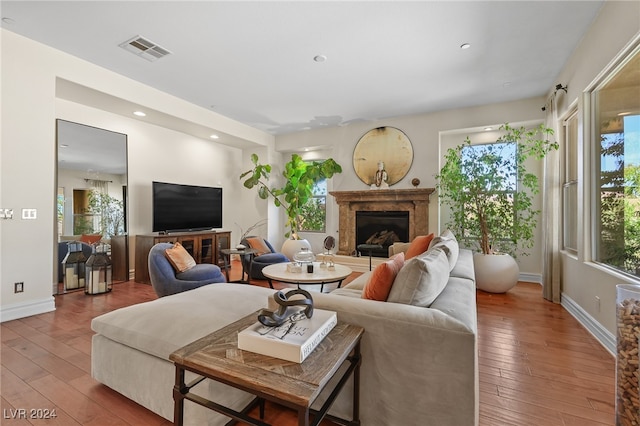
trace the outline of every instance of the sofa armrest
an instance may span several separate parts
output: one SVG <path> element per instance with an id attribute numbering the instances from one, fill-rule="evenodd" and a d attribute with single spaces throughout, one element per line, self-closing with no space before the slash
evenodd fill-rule
<path id="1" fill-rule="evenodd" d="M 369 407 L 376 406 L 376 417 L 380 424 L 416 424 L 416 418 L 426 425 L 477 425 L 478 407 L 478 383 L 476 323 L 466 324 L 441 310 L 327 294 L 314 294 L 314 306 L 320 309 L 332 310 L 338 312 L 338 320 L 363 327 L 365 331 L 362 341 L 361 405 Z M 464 308 L 473 312 L 465 317 L 475 319 L 475 289 L 469 284 L 467 289 L 457 295 L 464 298 Z M 338 415 L 349 415 L 350 403 L 343 397 L 336 401 Z"/>
<path id="2" fill-rule="evenodd" d="M 388 247 L 388 257 L 392 257 L 392 256 L 401 252 L 407 253 L 406 252 L 410 246 L 411 243 L 407 242 L 396 242 Z"/>

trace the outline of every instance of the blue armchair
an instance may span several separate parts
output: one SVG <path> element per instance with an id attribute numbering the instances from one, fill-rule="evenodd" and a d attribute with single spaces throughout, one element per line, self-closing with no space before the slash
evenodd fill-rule
<path id="1" fill-rule="evenodd" d="M 265 253 L 255 257 L 251 263 L 251 267 L 249 271 L 249 260 L 242 256 L 242 260 L 244 264 L 244 269 L 250 272 L 250 277 L 254 279 L 265 280 L 266 278 L 262 273 L 263 268 L 269 265 L 278 263 L 289 262 L 289 259 L 284 254 L 277 252 L 267 240 L 263 240 L 270 251 L 270 253 Z M 249 236 L 241 240 L 241 244 L 246 247 L 255 248 L 257 247 L 252 247 L 247 238 L 257 238 L 255 237 Z"/>
<path id="2" fill-rule="evenodd" d="M 158 243 L 151 248 L 148 259 L 149 273 L 152 285 L 157 295 L 162 297 L 189 290 L 209 284 L 226 282 L 225 277 L 218 266 L 213 264 L 198 264 L 191 268 L 181 273 L 177 273 L 165 255 L 165 250 L 174 246 L 170 243 Z"/>

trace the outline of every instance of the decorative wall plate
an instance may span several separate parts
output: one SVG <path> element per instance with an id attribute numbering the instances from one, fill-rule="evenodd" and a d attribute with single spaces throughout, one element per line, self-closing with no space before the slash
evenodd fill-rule
<path id="1" fill-rule="evenodd" d="M 404 132 L 396 128 L 386 126 L 370 130 L 361 137 L 354 148 L 353 159 L 353 165 L 356 175 L 367 185 L 373 184 L 379 162 L 382 161 L 388 176 L 387 185 L 393 185 L 405 177 L 411 166 L 413 158 L 413 150 L 411 142 Z"/>

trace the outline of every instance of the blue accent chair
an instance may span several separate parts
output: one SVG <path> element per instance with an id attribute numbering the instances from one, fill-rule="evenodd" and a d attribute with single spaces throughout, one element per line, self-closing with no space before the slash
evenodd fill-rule
<path id="1" fill-rule="evenodd" d="M 198 264 L 186 271 L 177 273 L 165 255 L 165 250 L 174 246 L 170 243 L 158 243 L 151 248 L 148 259 L 149 274 L 154 291 L 160 297 L 166 296 L 197 288 L 209 284 L 227 282 L 219 266 L 212 264 Z"/>
<path id="2" fill-rule="evenodd" d="M 263 254 L 254 257 L 251 263 L 250 275 L 252 279 L 266 280 L 267 278 L 262 273 L 262 269 L 267 266 L 273 264 L 286 262 L 290 261 L 283 253 L 277 252 L 267 240 L 263 240 L 272 253 Z M 243 265 L 245 270 L 249 270 L 249 260 L 242 256 Z M 247 240 L 243 239 L 240 243 L 246 247 L 251 247 Z M 256 237 L 249 236 L 246 238 L 254 238 Z"/>

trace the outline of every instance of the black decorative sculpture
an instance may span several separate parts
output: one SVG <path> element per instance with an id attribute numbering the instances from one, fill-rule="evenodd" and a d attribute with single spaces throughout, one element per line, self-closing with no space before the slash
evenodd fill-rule
<path id="1" fill-rule="evenodd" d="M 289 320 L 291 316 L 300 311 L 300 307 L 304 308 L 304 313 L 307 318 L 311 318 L 313 314 L 313 300 L 311 295 L 308 291 L 300 289 L 296 289 L 285 294 L 281 291 L 277 291 L 273 296 L 274 301 L 279 305 L 277 311 L 272 311 L 264 309 L 258 314 L 258 320 L 264 325 L 270 327 L 279 327 Z M 297 298 L 292 300 L 291 297 L 299 294 L 303 295 L 304 299 Z"/>

